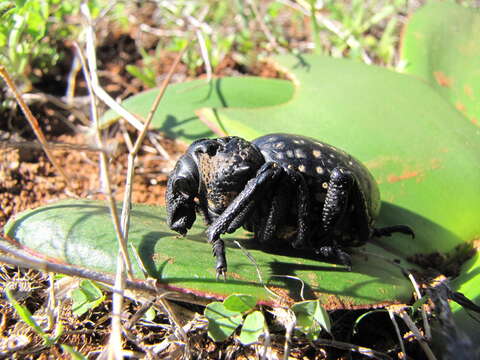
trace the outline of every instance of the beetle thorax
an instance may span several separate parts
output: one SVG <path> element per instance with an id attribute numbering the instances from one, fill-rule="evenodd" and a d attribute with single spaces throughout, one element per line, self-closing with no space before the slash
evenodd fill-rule
<path id="1" fill-rule="evenodd" d="M 235 198 L 245 187 L 246 183 L 251 179 L 255 177 L 257 171 L 264 162 L 263 156 L 256 148 L 248 142 L 240 138 L 232 137 L 212 155 L 203 153 L 198 155 L 198 160 L 201 190 L 200 195 L 206 197 L 208 208 L 212 213 L 218 215 L 222 213 Z"/>

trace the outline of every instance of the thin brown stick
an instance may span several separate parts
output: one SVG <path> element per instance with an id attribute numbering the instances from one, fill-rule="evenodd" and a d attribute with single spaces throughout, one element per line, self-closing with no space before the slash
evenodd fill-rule
<path id="1" fill-rule="evenodd" d="M 100 148 L 82 144 L 60 143 L 49 143 L 48 146 L 50 149 L 61 150 L 71 150 L 91 152 L 108 152 L 105 150 Z M 11 148 L 17 148 L 38 149 L 42 149 L 42 144 L 38 142 L 34 141 L 20 141 L 4 140 L 0 140 L 0 149 Z"/>
<path id="2" fill-rule="evenodd" d="M 84 278 L 110 285 L 113 285 L 115 281 L 113 276 L 103 273 L 87 269 L 76 267 L 71 265 L 54 263 L 41 259 L 35 258 L 11 246 L 5 244 L 7 241 L 0 237 L 3 242 L 0 242 L 0 251 L 10 254 L 11 256 L 0 255 L 0 262 L 6 263 L 23 268 L 30 268 L 44 272 L 51 272 Z M 136 291 L 141 291 L 152 295 L 156 295 L 163 292 L 168 293 L 146 281 L 133 281 L 127 280 L 126 284 L 126 288 Z M 176 293 L 167 292 L 173 295 Z"/>
<path id="3" fill-rule="evenodd" d="M 68 186 L 73 189 L 71 185 L 71 181 L 63 169 L 57 162 L 53 155 L 50 151 L 47 141 L 41 129 L 38 121 L 32 113 L 22 97 L 16 86 L 10 76 L 8 72 L 4 66 L 0 65 L 0 75 L 4 80 L 12 92 L 17 102 L 21 109 L 31 126 L 36 136 L 40 142 L 44 151 L 48 158 L 55 168 L 61 175 L 65 180 Z"/>

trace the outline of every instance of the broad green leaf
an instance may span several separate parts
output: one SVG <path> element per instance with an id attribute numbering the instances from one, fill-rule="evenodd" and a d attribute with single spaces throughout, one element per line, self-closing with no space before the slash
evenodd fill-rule
<path id="1" fill-rule="evenodd" d="M 438 2 L 431 1 L 421 8 L 411 16 L 403 32 L 403 38 L 401 51 L 403 60 L 407 63 L 405 72 L 419 77 L 429 83 L 463 115 L 465 119 L 480 127 L 480 74 L 478 65 L 480 60 L 480 10 L 461 6 L 452 1 Z M 464 265 L 460 276 L 452 282 L 453 289 L 462 293 L 476 303 L 480 305 L 480 262 L 478 254 Z M 458 305 L 452 302 L 452 308 L 459 325 L 470 333 L 476 342 L 480 341 L 480 326 Z M 478 141 L 478 130 L 472 130 L 470 136 Z M 456 131 L 459 125 L 456 121 L 451 127 L 451 132 Z M 454 211 L 445 205 L 445 213 L 450 214 Z M 462 148 L 458 157 L 466 156 Z M 459 174 L 463 172 L 463 167 L 456 170 Z M 464 204 L 463 199 L 457 199 L 460 204 Z M 475 196 L 475 202 L 479 203 L 479 198 Z M 471 211 L 468 206 L 463 212 Z M 476 229 L 477 239 L 479 233 Z"/>
<path id="2" fill-rule="evenodd" d="M 263 313 L 259 311 L 255 311 L 249 314 L 248 314 L 244 321 L 239 338 L 240 342 L 245 345 L 251 344 L 257 342 L 259 337 L 264 333 L 265 323 L 265 319 Z"/>
<path id="3" fill-rule="evenodd" d="M 460 292 L 470 300 L 480 306 L 480 256 L 477 251 L 475 256 L 463 265 L 460 275 L 451 282 L 451 286 L 454 291 Z M 469 335 L 475 343 L 480 343 L 480 326 L 478 320 L 478 314 L 472 313 L 473 315 L 468 314 L 472 311 L 465 310 L 458 304 L 452 301 L 450 302 L 451 308 L 458 326 Z"/>
<path id="4" fill-rule="evenodd" d="M 242 313 L 252 309 L 256 304 L 257 301 L 256 298 L 250 295 L 238 294 L 232 294 L 224 300 L 224 307 L 232 311 L 242 312 Z"/>
<path id="5" fill-rule="evenodd" d="M 478 219 L 480 208 L 480 135 L 477 128 L 463 119 L 462 115 L 429 85 L 409 75 L 399 74 L 380 67 L 366 65 L 351 61 L 310 55 L 299 58 L 285 56 L 277 58 L 277 66 L 285 70 L 295 80 L 296 90 L 292 100 L 282 105 L 259 109 L 205 109 L 201 111 L 204 117 L 222 124 L 228 133 L 250 138 L 254 136 L 277 132 L 296 133 L 316 138 L 341 148 L 363 161 L 371 171 L 379 184 L 383 203 L 378 223 L 382 226 L 402 223 L 410 225 L 414 230 L 417 237 L 411 242 L 402 235 L 394 234 L 386 246 L 399 255 L 408 256 L 419 253 L 451 252 L 460 244 L 474 240 L 480 233 L 480 223 Z"/>
<path id="6" fill-rule="evenodd" d="M 229 337 L 236 329 L 242 322 L 242 314 L 238 312 L 229 310 L 225 308 L 224 304 L 220 302 L 211 302 L 205 309 L 204 315 L 208 320 L 208 335 L 215 341 L 223 341 Z"/>
<path id="7" fill-rule="evenodd" d="M 155 114 L 152 123 L 152 127 L 165 132 L 167 136 L 181 139 L 187 142 L 191 142 L 197 139 L 214 136 L 212 130 L 199 120 L 195 113 L 199 108 L 212 107 L 218 108 L 227 107 L 256 108 L 277 105 L 289 100 L 293 92 L 293 87 L 291 81 L 253 77 L 232 77 L 230 78 L 216 78 L 209 82 L 202 80 L 197 80 L 171 85 L 167 89 L 158 110 Z M 158 93 L 159 89 L 153 89 L 124 100 L 122 104 L 126 109 L 141 118 L 145 119 L 154 100 Z M 100 120 L 104 127 L 118 120 L 118 115 L 112 111 L 108 111 Z"/>
<path id="8" fill-rule="evenodd" d="M 164 207 L 133 205 L 129 241 L 134 247 L 150 276 L 159 280 L 159 284 L 166 289 L 194 294 L 202 297 L 224 299 L 233 293 L 239 293 L 255 297 L 261 303 L 292 303 L 305 297 L 318 299 L 327 309 L 348 308 L 368 308 L 374 305 L 392 303 L 407 303 L 411 297 L 411 285 L 394 262 L 398 257 L 382 248 L 391 240 L 367 244 L 363 249 L 371 255 L 353 254 L 353 272 L 346 271 L 343 266 L 320 261 L 310 252 L 303 252 L 290 249 L 281 249 L 269 253 L 259 250 L 257 246 L 243 230 L 224 237 L 227 246 L 228 276 L 225 282 L 216 280 L 215 263 L 200 220 L 195 224 L 186 237 L 180 238 L 167 227 Z M 32 251 L 55 260 L 114 274 L 117 251 L 117 243 L 107 206 L 103 202 L 85 201 L 63 201 L 19 214 L 5 226 L 6 235 Z M 264 283 L 259 280 L 256 267 L 240 249 L 231 242 L 238 239 L 255 260 Z M 143 278 L 143 274 L 137 264 L 133 264 L 137 278 Z M 399 264 L 409 268 L 414 266 L 402 260 Z M 406 236 L 405 241 L 412 241 Z"/>
<path id="9" fill-rule="evenodd" d="M 318 300 L 313 301 L 305 301 L 294 304 L 291 309 L 295 313 L 296 319 L 296 327 L 311 339 L 315 339 L 320 335 L 321 328 L 330 333 L 331 331 L 331 324 L 329 316 L 326 310 L 323 308 Z"/>
<path id="10" fill-rule="evenodd" d="M 480 73 L 477 68 L 480 61 L 480 13 L 479 9 L 462 6 L 452 1 L 430 1 L 411 16 L 403 32 L 403 38 L 401 52 L 402 58 L 406 63 L 405 72 L 416 76 L 428 82 L 461 113 L 471 122 L 480 126 Z"/>

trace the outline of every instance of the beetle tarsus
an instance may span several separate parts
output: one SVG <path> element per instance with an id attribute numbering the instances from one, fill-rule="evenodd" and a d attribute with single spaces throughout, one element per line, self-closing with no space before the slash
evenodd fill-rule
<path id="1" fill-rule="evenodd" d="M 217 282 L 221 277 L 225 283 L 226 281 L 226 269 L 222 268 L 217 268 L 216 271 L 216 278 Z"/>
<path id="2" fill-rule="evenodd" d="M 345 266 L 349 272 L 352 268 L 351 256 L 346 252 L 336 245 L 331 246 L 323 246 L 315 250 L 315 252 L 325 258 L 329 258 L 337 260 L 340 264 Z"/>
<path id="3" fill-rule="evenodd" d="M 414 232 L 409 226 L 403 225 L 393 225 L 395 226 L 391 226 L 380 228 L 375 228 L 373 232 L 373 236 L 377 237 L 390 236 L 394 233 L 403 233 L 401 234 L 409 235 L 413 238 L 415 238 L 415 236 Z"/>
<path id="4" fill-rule="evenodd" d="M 217 279 L 221 276 L 225 277 L 226 279 L 227 264 L 225 252 L 225 249 L 223 240 L 219 239 L 218 239 L 212 242 L 212 252 L 216 259 L 216 275 Z"/>

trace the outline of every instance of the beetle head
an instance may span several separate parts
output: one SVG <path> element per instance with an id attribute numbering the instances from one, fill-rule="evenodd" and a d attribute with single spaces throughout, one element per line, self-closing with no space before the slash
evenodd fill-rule
<path id="1" fill-rule="evenodd" d="M 197 165 L 192 155 L 188 153 L 180 157 L 174 169 L 170 174 L 168 179 L 166 193 L 167 224 L 173 230 L 184 236 L 194 223 L 196 217 L 195 210 L 195 204 L 194 200 L 197 195 L 199 184 L 199 177 Z"/>

